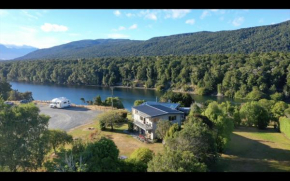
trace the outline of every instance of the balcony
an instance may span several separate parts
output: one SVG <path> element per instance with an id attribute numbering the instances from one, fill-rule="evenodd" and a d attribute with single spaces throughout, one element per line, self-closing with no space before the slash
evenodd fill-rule
<path id="1" fill-rule="evenodd" d="M 137 126 L 145 130 L 152 130 L 153 129 L 151 125 L 145 124 L 139 121 L 134 121 L 133 123 Z"/>

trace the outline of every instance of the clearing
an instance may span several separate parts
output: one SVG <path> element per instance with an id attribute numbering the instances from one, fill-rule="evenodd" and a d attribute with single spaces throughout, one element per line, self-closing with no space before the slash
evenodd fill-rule
<path id="1" fill-rule="evenodd" d="M 213 170 L 215 171 L 230 172 L 277 172 L 290 171 L 290 140 L 285 137 L 284 135 L 269 127 L 265 130 L 258 130 L 257 128 L 247 127 L 241 127 L 233 131 L 231 138 L 231 140 L 225 152 Z"/>

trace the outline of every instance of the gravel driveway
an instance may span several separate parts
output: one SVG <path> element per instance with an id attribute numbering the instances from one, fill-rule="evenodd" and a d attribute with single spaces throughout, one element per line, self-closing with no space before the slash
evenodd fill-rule
<path id="1" fill-rule="evenodd" d="M 92 122 L 95 117 L 101 113 L 102 113 L 102 111 L 92 110 L 86 108 L 74 107 L 67 108 L 61 109 L 55 109 L 51 108 L 50 109 L 48 105 L 37 104 L 40 109 L 40 113 L 45 114 L 50 116 L 49 124 L 48 128 L 51 129 L 59 129 L 67 131 L 78 126 Z"/>

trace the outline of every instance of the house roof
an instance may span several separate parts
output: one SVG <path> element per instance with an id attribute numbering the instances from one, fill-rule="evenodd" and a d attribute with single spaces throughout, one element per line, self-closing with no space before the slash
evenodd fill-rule
<path id="1" fill-rule="evenodd" d="M 178 103 L 166 103 L 160 102 L 148 101 L 142 104 L 146 105 L 144 104 L 151 105 L 160 105 L 173 109 L 178 109 L 176 108 L 180 106 L 180 104 Z"/>
<path id="2" fill-rule="evenodd" d="M 182 114 L 184 113 L 175 109 L 172 109 L 162 105 L 155 105 L 141 104 L 141 105 L 133 107 L 135 109 L 147 115 L 149 116 L 147 117 L 153 117 L 169 114 Z"/>

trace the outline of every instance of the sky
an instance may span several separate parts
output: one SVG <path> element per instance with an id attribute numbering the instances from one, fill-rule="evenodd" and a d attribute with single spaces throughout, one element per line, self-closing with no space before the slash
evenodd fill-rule
<path id="1" fill-rule="evenodd" d="M 22 9 L 12 10 L 4 9 L 0 9 L 0 44 L 27 45 L 39 48 L 46 48 L 75 41 L 87 39 L 106 39 L 110 38 L 115 39 L 147 40 L 154 37 L 185 33 L 189 33 L 203 31 L 212 31 L 233 30 L 250 27 L 269 25 L 279 23 L 290 20 L 290 9 L 261 9 L 257 10 L 253 9 L 163 9 L 82 9 L 65 10 L 57 9 Z"/>

